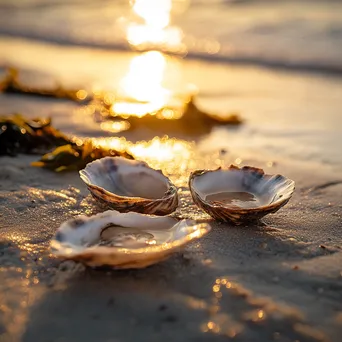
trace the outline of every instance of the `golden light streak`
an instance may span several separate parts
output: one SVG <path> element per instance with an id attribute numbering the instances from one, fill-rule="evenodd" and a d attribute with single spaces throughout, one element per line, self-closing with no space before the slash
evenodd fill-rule
<path id="1" fill-rule="evenodd" d="M 171 92 L 163 86 L 167 61 L 165 56 L 161 53 L 156 51 L 150 51 L 133 58 L 127 73 L 120 83 L 118 98 L 126 100 L 117 100 L 112 107 L 113 112 L 117 115 L 133 115 L 139 117 L 141 117 L 148 113 L 156 112 L 165 106 L 169 99 Z"/>
<path id="2" fill-rule="evenodd" d="M 192 157 L 193 148 L 192 144 L 182 140 L 175 139 L 171 139 L 167 137 L 160 138 L 156 137 L 149 141 L 141 141 L 134 144 L 123 138 L 99 138 L 94 140 L 95 146 L 122 151 L 126 150 L 130 153 L 134 155 L 135 158 L 150 162 L 154 166 L 154 162 L 163 163 L 167 161 L 178 159 L 187 160 Z M 178 169 L 180 166 L 178 163 L 177 165 Z"/>
<path id="3" fill-rule="evenodd" d="M 169 49 L 180 52 L 185 49 L 182 43 L 183 34 L 181 29 L 170 25 L 172 11 L 175 1 L 169 0 L 134 0 L 131 2 L 133 13 L 138 17 L 138 22 L 131 22 L 126 29 L 127 41 L 133 46 L 139 49 L 143 49 L 150 46 L 158 45 Z"/>
<path id="4" fill-rule="evenodd" d="M 116 133 L 124 131 L 130 128 L 130 126 L 129 122 L 122 120 L 123 121 L 118 121 L 112 122 L 110 121 L 102 122 L 100 126 L 102 130 L 112 133 Z"/>
<path id="5" fill-rule="evenodd" d="M 165 28 L 170 22 L 170 14 L 172 7 L 172 0 L 134 0 L 133 11 L 146 21 L 146 23 L 152 27 L 157 28 Z"/>

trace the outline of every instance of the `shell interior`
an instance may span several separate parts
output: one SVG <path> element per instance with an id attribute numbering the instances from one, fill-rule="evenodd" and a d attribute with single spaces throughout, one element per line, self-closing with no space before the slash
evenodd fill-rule
<path id="1" fill-rule="evenodd" d="M 122 213 L 112 210 L 91 217 L 81 216 L 77 218 L 63 223 L 60 227 L 51 243 L 52 252 L 57 256 L 65 258 L 79 260 L 91 265 L 111 265 L 120 268 L 138 268 L 147 266 L 163 259 L 183 245 L 209 232 L 210 226 L 206 224 L 198 224 L 189 220 L 179 220 L 169 217 L 162 217 L 133 213 Z"/>
<path id="2" fill-rule="evenodd" d="M 292 195 L 294 188 L 294 182 L 279 175 L 273 176 L 261 174 L 257 172 L 247 172 L 242 169 L 231 169 L 227 170 L 217 170 L 212 172 L 208 172 L 201 175 L 193 180 L 193 187 L 202 200 L 214 206 L 223 206 L 227 208 L 252 209 L 259 208 L 273 204 L 288 198 Z"/>
<path id="3" fill-rule="evenodd" d="M 158 199 L 163 197 L 170 187 L 168 178 L 158 171 L 148 167 L 146 163 L 122 158 L 116 158 L 106 157 L 91 163 L 83 170 L 80 173 L 82 180 L 88 185 L 96 186 L 116 195 L 130 198 L 134 197 L 150 199 Z"/>

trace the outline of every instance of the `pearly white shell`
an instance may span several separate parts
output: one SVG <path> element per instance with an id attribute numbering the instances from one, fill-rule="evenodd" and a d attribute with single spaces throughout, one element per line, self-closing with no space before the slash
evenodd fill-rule
<path id="1" fill-rule="evenodd" d="M 238 225 L 250 221 L 257 220 L 270 213 L 276 212 L 290 200 L 295 188 L 295 182 L 281 175 L 266 175 L 263 170 L 247 166 L 239 168 L 232 165 L 229 169 L 205 170 L 199 170 L 192 173 L 189 179 L 189 185 L 192 197 L 196 204 L 214 218 L 220 221 L 230 222 Z M 253 197 L 253 201 L 246 200 L 224 201 L 219 199 L 213 200 L 209 200 L 211 195 L 220 193 L 226 194 L 233 193 L 241 193 Z"/>
<path id="2" fill-rule="evenodd" d="M 174 218 L 139 214 L 134 212 L 122 213 L 112 210 L 95 215 L 91 217 L 81 216 L 63 223 L 58 229 L 50 245 L 52 253 L 57 257 L 79 261 L 92 266 L 108 265 L 117 268 L 142 268 L 163 260 L 193 240 L 201 238 L 211 230 L 210 226 L 204 223 L 198 224 L 190 220 L 178 220 Z M 105 233 L 110 241 L 111 246 L 105 246 L 98 244 Z"/>
<path id="3" fill-rule="evenodd" d="M 86 184 L 89 190 L 98 201 L 110 208 L 122 212 L 127 212 L 131 211 L 148 214 L 162 215 L 166 215 L 176 210 L 178 203 L 178 196 L 177 189 L 173 184 L 161 171 L 150 168 L 145 162 L 133 160 L 129 160 L 121 157 L 106 157 L 87 164 L 86 168 L 80 171 L 80 177 Z"/>

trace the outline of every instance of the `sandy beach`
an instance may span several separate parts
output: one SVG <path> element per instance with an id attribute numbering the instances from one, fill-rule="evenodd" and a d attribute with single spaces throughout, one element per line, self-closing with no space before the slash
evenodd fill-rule
<path id="1" fill-rule="evenodd" d="M 159 130 L 150 130 L 143 127 L 136 130 L 114 133 L 90 114 L 85 106 L 69 101 L 0 93 L 0 114 L 21 113 L 29 117 L 51 117 L 56 128 L 73 136 L 109 139 L 125 138 L 129 150 L 135 157 L 163 170 L 179 189 L 180 205 L 174 216 L 208 222 L 213 230 L 206 236 L 164 262 L 141 270 L 113 270 L 109 268 L 92 269 L 71 261 L 62 261 L 50 256 L 49 242 L 62 222 L 79 214 L 90 215 L 101 211 L 76 172 L 56 173 L 29 165 L 38 159 L 38 155 L 0 156 L 0 342 L 59 341 L 194 341 L 301 341 L 340 341 L 342 334 L 342 162 L 341 154 L 342 134 L 341 98 L 342 80 L 338 75 L 237 63 L 231 64 L 201 60 L 195 58 L 181 59 L 157 53 L 164 66 L 165 87 L 181 93 L 196 85 L 196 104 L 205 110 L 221 114 L 238 113 L 245 121 L 238 127 L 215 126 L 191 138 L 183 132 L 170 134 L 161 126 Z M 57 80 L 67 89 L 116 89 L 139 62 L 151 67 L 151 55 L 97 48 L 53 44 L 4 36 L 0 40 L 0 66 L 12 65 L 23 71 L 23 81 L 49 87 L 51 80 Z M 260 167 L 268 173 L 284 175 L 296 181 L 296 190 L 290 202 L 277 213 L 266 217 L 260 223 L 247 226 L 237 226 L 217 223 L 193 204 L 188 187 L 188 175 L 196 169 L 226 167 L 232 164 Z M 133 83 L 140 89 L 154 85 L 136 76 Z"/>
<path id="2" fill-rule="evenodd" d="M 91 341 L 95 339 L 113 341 L 161 340 L 200 341 L 246 340 L 257 341 L 338 341 L 341 331 L 341 219 L 340 184 L 324 188 L 324 184 L 337 179 L 336 174 L 324 169 L 309 177 L 309 169 L 295 164 L 285 170 L 288 175 L 297 181 L 297 191 L 289 205 L 277 213 L 264 219 L 263 224 L 241 227 L 215 223 L 193 205 L 185 182 L 180 182 L 182 203 L 179 215 L 209 222 L 214 228 L 209 235 L 163 263 L 142 270 L 114 271 L 107 269 L 93 270 L 70 261 L 62 262 L 49 257 L 48 244 L 59 224 L 77 214 L 90 214 L 96 211 L 96 206 L 76 173 L 54 174 L 48 171 L 29 167 L 32 157 L 19 156 L 21 158 L 3 158 L 1 169 L 1 311 L 2 341 L 32 341 L 36 340 L 57 341 Z M 173 180 L 185 178 L 187 168 L 181 173 L 175 171 L 168 173 Z M 215 161 L 203 154 L 198 161 L 201 167 L 204 160 L 213 166 Z M 270 169 L 275 172 L 284 171 L 283 163 Z M 220 160 L 225 163 L 231 162 L 228 157 Z"/>

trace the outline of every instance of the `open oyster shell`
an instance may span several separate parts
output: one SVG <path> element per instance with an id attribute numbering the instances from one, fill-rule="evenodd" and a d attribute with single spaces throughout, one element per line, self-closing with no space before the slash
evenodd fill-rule
<path id="1" fill-rule="evenodd" d="M 79 261 L 92 266 L 110 265 L 116 268 L 142 268 L 163 260 L 194 239 L 198 239 L 209 232 L 211 228 L 208 224 L 198 224 L 190 220 L 178 220 L 174 218 L 139 214 L 135 213 L 119 213 L 118 211 L 110 210 L 91 217 L 81 216 L 63 223 L 59 228 L 50 245 L 53 254 L 58 257 Z"/>
<path id="2" fill-rule="evenodd" d="M 199 170 L 191 173 L 189 180 L 189 185 L 192 197 L 195 203 L 206 212 L 214 218 L 220 221 L 229 222 L 239 225 L 246 222 L 257 220 L 270 213 L 276 212 L 289 201 L 295 189 L 295 182 L 281 175 L 266 175 L 262 169 L 247 166 L 240 168 L 231 165 L 229 169 L 224 170 L 220 168 L 216 170 Z"/>
<path id="3" fill-rule="evenodd" d="M 123 212 L 127 212 L 131 211 L 148 214 L 162 215 L 166 215 L 176 210 L 178 203 L 178 196 L 177 189 L 167 177 L 159 170 L 155 170 L 151 168 L 144 162 L 118 157 L 106 157 L 87 164 L 86 168 L 80 171 L 80 177 L 85 182 L 93 196 L 103 204 L 110 208 Z"/>

